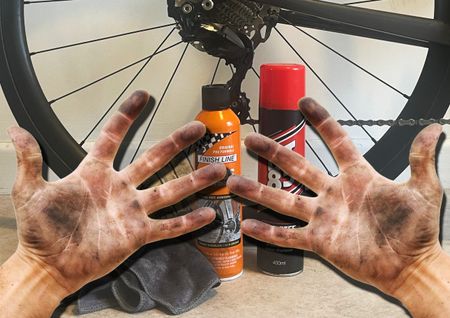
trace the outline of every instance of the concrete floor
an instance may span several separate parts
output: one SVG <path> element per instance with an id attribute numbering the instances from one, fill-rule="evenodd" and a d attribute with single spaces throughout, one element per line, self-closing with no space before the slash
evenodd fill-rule
<path id="1" fill-rule="evenodd" d="M 216 294 L 206 302 L 182 316 L 183 318 L 236 317 L 249 317 L 270 318 L 279 316 L 284 317 L 369 317 L 373 318 L 398 317 L 409 317 L 408 313 L 394 300 L 383 295 L 373 288 L 363 285 L 344 276 L 314 255 L 310 254 L 306 255 L 304 272 L 296 277 L 288 278 L 280 278 L 267 276 L 259 273 L 256 264 L 256 248 L 250 246 L 245 249 L 245 272 L 242 277 L 232 282 L 224 283 L 216 290 Z M 15 219 L 9 197 L 0 197 L 0 263 L 4 262 L 14 251 L 17 243 Z M 105 310 L 101 312 L 83 316 L 85 317 L 129 317 L 129 315 L 115 310 Z M 158 310 L 153 310 L 149 312 L 135 315 L 134 317 L 165 317 L 169 316 Z M 73 307 L 69 307 L 62 317 L 73 317 Z M 450 241 L 444 241 L 444 248 L 450 253 Z"/>

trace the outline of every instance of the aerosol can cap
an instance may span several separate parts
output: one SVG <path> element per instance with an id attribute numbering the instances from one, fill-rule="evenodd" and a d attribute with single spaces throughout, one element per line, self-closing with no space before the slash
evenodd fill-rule
<path id="1" fill-rule="evenodd" d="M 211 111 L 218 110 L 224 110 L 230 107 L 231 101 L 230 93 L 228 85 L 223 84 L 216 84 L 214 85 L 207 85 L 202 87 L 202 106 L 203 110 Z"/>
<path id="2" fill-rule="evenodd" d="M 301 98 L 305 96 L 305 68 L 303 65 L 293 64 L 265 64 L 261 66 L 260 79 L 260 107 L 275 110 L 298 110 L 298 103 Z"/>

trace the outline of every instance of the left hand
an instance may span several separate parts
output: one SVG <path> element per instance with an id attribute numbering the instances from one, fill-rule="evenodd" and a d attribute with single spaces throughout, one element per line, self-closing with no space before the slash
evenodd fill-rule
<path id="1" fill-rule="evenodd" d="M 432 125 L 424 129 L 414 140 L 410 153 L 411 179 L 404 183 L 397 183 L 387 179 L 376 172 L 358 151 L 343 128 L 330 116 L 326 110 L 311 99 L 304 99 L 299 108 L 327 143 L 341 171 L 337 177 L 330 177 L 309 163 L 305 158 L 261 135 L 253 134 L 246 139 L 246 147 L 272 162 L 286 173 L 318 194 L 315 198 L 294 195 L 282 190 L 271 188 L 241 177 L 233 176 L 227 182 L 232 192 L 284 214 L 310 222 L 306 227 L 298 229 L 286 229 L 247 219 L 242 226 L 243 232 L 250 236 L 276 245 L 313 251 L 329 261 L 342 271 L 361 281 L 375 286 L 386 293 L 395 296 L 411 273 L 427 262 L 431 262 L 443 253 L 438 241 L 440 208 L 443 193 L 435 168 L 435 148 L 442 130 L 441 125 Z"/>

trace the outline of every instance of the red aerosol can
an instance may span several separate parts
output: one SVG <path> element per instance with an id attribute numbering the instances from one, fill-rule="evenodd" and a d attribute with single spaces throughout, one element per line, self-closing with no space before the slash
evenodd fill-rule
<path id="1" fill-rule="evenodd" d="M 261 66 L 260 85 L 259 132 L 295 152 L 305 156 L 305 120 L 298 108 L 298 101 L 305 96 L 305 66 L 293 64 L 266 64 Z M 264 273 L 279 276 L 293 276 L 303 271 L 303 251 L 294 249 L 277 247 L 269 244 L 262 244 L 257 251 L 257 265 Z M 261 183 L 271 187 L 282 189 L 296 195 L 300 195 L 304 190 L 304 186 L 287 176 L 279 168 L 260 157 L 258 169 L 258 179 Z M 269 209 L 265 209 L 259 213 L 259 219 L 272 225 L 289 228 L 296 228 L 304 225 L 304 223 L 296 219 L 281 215 Z"/>

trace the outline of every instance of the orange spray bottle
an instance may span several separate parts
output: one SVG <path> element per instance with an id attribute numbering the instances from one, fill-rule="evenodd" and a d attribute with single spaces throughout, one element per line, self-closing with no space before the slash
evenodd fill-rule
<path id="1" fill-rule="evenodd" d="M 243 242 L 240 227 L 242 216 L 241 204 L 236 201 L 224 183 L 209 188 L 201 193 L 201 197 L 197 203 L 202 206 L 215 209 L 219 222 L 217 226 L 209 230 L 196 239 L 196 246 L 211 262 L 222 281 L 232 280 L 240 276 L 243 272 Z M 196 152 L 196 169 L 200 168 L 213 163 L 223 163 L 232 174 L 241 175 L 240 126 L 239 119 L 230 107 L 230 97 L 229 88 L 225 85 L 209 85 L 202 88 L 202 110 L 195 119 L 204 123 L 207 129 L 206 135 L 198 142 Z"/>

